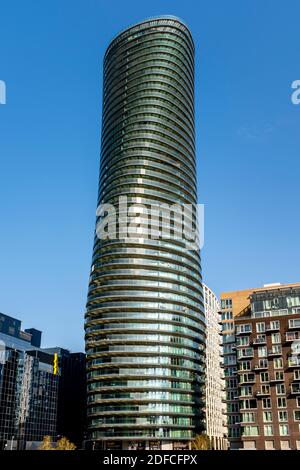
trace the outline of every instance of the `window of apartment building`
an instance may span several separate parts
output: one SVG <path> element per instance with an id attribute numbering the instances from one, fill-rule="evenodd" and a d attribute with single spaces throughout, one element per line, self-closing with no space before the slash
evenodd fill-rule
<path id="1" fill-rule="evenodd" d="M 240 401 L 240 409 L 256 409 L 257 407 L 257 400 L 255 399 L 245 399 Z"/>
<path id="2" fill-rule="evenodd" d="M 300 383 L 292 383 L 291 389 L 292 393 L 297 394 L 299 394 L 300 392 Z"/>
<path id="3" fill-rule="evenodd" d="M 300 407 L 300 397 L 296 397 L 296 403 L 297 407 Z"/>
<path id="4" fill-rule="evenodd" d="M 239 370 L 245 370 L 243 371 L 250 370 L 251 370 L 251 361 L 240 361 L 239 366 L 238 365 Z"/>
<path id="5" fill-rule="evenodd" d="M 241 429 L 239 428 L 229 428 L 228 431 L 228 437 L 231 438 L 239 438 L 241 434 Z"/>
<path id="6" fill-rule="evenodd" d="M 289 328 L 300 328 L 300 319 L 289 319 Z"/>
<path id="7" fill-rule="evenodd" d="M 258 344 L 266 343 L 266 335 L 264 334 L 258 334 L 255 340 L 255 343 Z"/>
<path id="8" fill-rule="evenodd" d="M 243 449 L 246 450 L 256 450 L 256 441 L 248 440 L 243 442 Z"/>
<path id="9" fill-rule="evenodd" d="M 243 429 L 243 436 L 258 436 L 259 434 L 259 427 L 257 426 L 244 426 Z"/>
<path id="10" fill-rule="evenodd" d="M 240 388 L 240 396 L 242 397 L 251 396 L 253 395 L 252 386 L 243 386 L 241 387 Z"/>
<path id="11" fill-rule="evenodd" d="M 294 380 L 300 380 L 300 370 L 295 370 L 294 373 Z"/>
<path id="12" fill-rule="evenodd" d="M 260 381 L 263 382 L 268 382 L 269 380 L 269 373 L 267 372 L 261 372 L 260 375 Z"/>
<path id="13" fill-rule="evenodd" d="M 270 393 L 270 386 L 268 385 L 261 385 L 261 394 L 264 395 L 269 395 Z"/>
<path id="14" fill-rule="evenodd" d="M 275 371 L 275 375 L 274 376 L 276 380 L 284 380 L 284 372 L 282 371 Z"/>
<path id="15" fill-rule="evenodd" d="M 267 436 L 273 436 L 274 432 L 273 434 L 273 426 L 271 425 L 264 425 L 264 435 Z"/>
<path id="16" fill-rule="evenodd" d="M 252 325 L 250 324 L 240 324 L 242 325 L 237 325 L 236 327 L 236 331 L 238 334 L 243 333 L 251 333 L 252 331 Z"/>
<path id="17" fill-rule="evenodd" d="M 288 308 L 295 307 L 300 305 L 300 297 L 299 295 L 296 295 L 292 296 L 287 296 L 286 299 Z"/>
<path id="18" fill-rule="evenodd" d="M 274 441 L 265 441 L 265 450 L 275 450 Z"/>
<path id="19" fill-rule="evenodd" d="M 230 413 L 235 413 L 239 412 L 239 403 L 230 403 L 228 404 L 227 405 L 227 412 Z"/>
<path id="20" fill-rule="evenodd" d="M 274 354 L 282 354 L 282 346 L 280 345 L 273 345 L 271 349 L 271 353 Z"/>
<path id="21" fill-rule="evenodd" d="M 290 450 L 290 442 L 288 441 L 280 441 L 280 446 L 281 450 Z"/>
<path id="22" fill-rule="evenodd" d="M 267 355 L 267 348 L 262 346 L 261 346 L 259 347 L 258 348 L 258 357 L 266 357 Z"/>
<path id="23" fill-rule="evenodd" d="M 287 422 L 288 420 L 288 413 L 285 409 L 284 411 L 278 411 L 278 421 L 281 422 Z"/>
<path id="24" fill-rule="evenodd" d="M 293 331 L 289 332 L 286 332 L 286 340 L 288 341 L 292 341 L 300 339 L 300 335 L 298 331 Z"/>
<path id="25" fill-rule="evenodd" d="M 272 333 L 271 338 L 272 345 L 273 344 L 280 344 L 281 342 L 281 337 L 280 333 Z"/>
<path id="26" fill-rule="evenodd" d="M 227 312 L 222 312 L 221 317 L 221 319 L 222 321 L 227 320 L 232 320 L 233 318 L 233 316 L 232 311 L 225 311 Z"/>
<path id="27" fill-rule="evenodd" d="M 237 388 L 237 378 L 234 378 L 230 379 L 226 379 L 226 387 L 229 388 Z"/>
<path id="28" fill-rule="evenodd" d="M 234 328 L 234 323 L 229 321 L 230 322 L 226 322 L 222 323 L 222 331 L 233 330 Z"/>
<path id="29" fill-rule="evenodd" d="M 279 424 L 279 435 L 282 436 L 288 436 L 289 434 L 289 426 L 286 424 Z"/>
<path id="30" fill-rule="evenodd" d="M 274 369 L 279 369 L 283 368 L 283 359 L 281 358 L 275 358 L 273 361 Z"/>
<path id="31" fill-rule="evenodd" d="M 237 346 L 248 346 L 249 344 L 249 336 L 239 336 L 241 337 L 237 337 L 236 342 Z"/>
<path id="32" fill-rule="evenodd" d="M 221 308 L 223 309 L 232 308 L 232 299 L 222 299 L 221 302 Z"/>
<path id="33" fill-rule="evenodd" d="M 241 418 L 242 418 L 242 422 L 245 423 L 254 423 L 255 421 L 255 413 L 251 412 L 246 412 L 248 413 L 242 413 Z"/>
<path id="34" fill-rule="evenodd" d="M 236 362 L 236 357 L 235 355 L 231 355 L 229 356 L 225 356 L 224 359 L 224 365 L 234 365 Z"/>
<path id="35" fill-rule="evenodd" d="M 236 354 L 234 353 L 233 352 L 233 346 L 234 348 L 233 344 L 224 344 L 223 347 L 223 353 L 226 354 Z"/>
<path id="36" fill-rule="evenodd" d="M 296 355 L 294 349 L 293 351 L 293 355 L 288 357 L 288 362 L 289 366 L 293 366 L 300 367 L 300 358 L 299 353 L 296 353 Z"/>
<path id="37" fill-rule="evenodd" d="M 272 330 L 276 329 L 280 329 L 280 321 L 276 320 L 277 321 L 272 320 L 274 321 L 270 321 L 270 329 Z"/>
<path id="38" fill-rule="evenodd" d="M 277 404 L 278 408 L 286 408 L 286 398 L 284 397 L 280 397 L 278 398 L 277 399 Z"/>
<path id="39" fill-rule="evenodd" d="M 249 357 L 253 357 L 254 353 L 253 348 L 249 347 L 250 348 L 243 348 L 238 350 L 237 353 L 238 358 Z"/>
<path id="40" fill-rule="evenodd" d="M 294 410 L 293 415 L 294 413 L 294 421 L 300 421 L 300 410 Z"/>
<path id="41" fill-rule="evenodd" d="M 231 391 L 227 391 L 226 395 L 226 399 L 229 400 L 235 400 L 237 397 L 237 393 L 234 389 L 233 391 L 229 390 Z"/>
<path id="42" fill-rule="evenodd" d="M 249 382 L 255 382 L 255 374 L 253 373 L 247 373 L 245 374 L 241 374 L 240 377 L 240 384 L 246 383 Z"/>
<path id="43" fill-rule="evenodd" d="M 272 422 L 273 421 L 272 412 L 268 411 L 264 411 L 263 414 L 263 422 L 268 423 L 268 422 Z"/>
<path id="44" fill-rule="evenodd" d="M 223 337 L 223 343 L 234 343 L 235 341 L 235 336 L 231 333 L 223 333 L 222 339 Z"/>
<path id="45" fill-rule="evenodd" d="M 224 374 L 224 375 L 228 377 L 228 376 L 232 376 L 236 374 L 237 370 L 237 368 L 235 367 L 229 367 L 225 369 Z"/>
<path id="46" fill-rule="evenodd" d="M 259 333 L 264 333 L 265 331 L 265 324 L 264 322 L 260 322 L 256 324 L 256 332 Z"/>
<path id="47" fill-rule="evenodd" d="M 300 354 L 300 342 L 299 340 L 295 340 L 292 344 L 291 346 L 292 352 L 292 354 Z"/>
<path id="48" fill-rule="evenodd" d="M 285 384 L 281 383 L 280 384 L 276 384 L 276 393 L 277 395 L 281 395 L 285 394 Z"/>
<path id="49" fill-rule="evenodd" d="M 261 368 L 268 368 L 268 360 L 266 359 L 259 359 L 258 363 L 258 367 Z"/>
<path id="50" fill-rule="evenodd" d="M 263 398 L 262 403 L 262 408 L 264 409 L 271 408 L 271 399 L 269 398 Z"/>
<path id="51" fill-rule="evenodd" d="M 239 423 L 240 421 L 240 415 L 230 415 L 232 416 L 228 416 L 228 424 L 230 425 L 234 425 Z"/>

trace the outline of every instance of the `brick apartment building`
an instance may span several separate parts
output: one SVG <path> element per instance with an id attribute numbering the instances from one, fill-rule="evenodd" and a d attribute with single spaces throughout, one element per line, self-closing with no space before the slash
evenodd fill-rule
<path id="1" fill-rule="evenodd" d="M 221 300 L 225 355 L 226 397 L 230 445 L 232 449 L 283 450 L 300 450 L 300 284 L 283 285 L 278 284 L 236 293 L 222 294 Z M 242 308 L 241 312 L 237 313 L 237 309 Z"/>

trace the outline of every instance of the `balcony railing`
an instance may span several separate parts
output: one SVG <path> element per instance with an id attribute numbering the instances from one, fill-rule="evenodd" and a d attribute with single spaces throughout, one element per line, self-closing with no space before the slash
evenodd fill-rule
<path id="1" fill-rule="evenodd" d="M 244 335 L 251 334 L 252 332 L 252 328 L 242 331 L 240 330 L 236 330 L 236 335 Z"/>
<path id="2" fill-rule="evenodd" d="M 269 382 L 273 383 L 280 382 L 284 382 L 284 377 L 279 377 L 281 378 L 277 377 L 277 378 L 275 377 L 269 380 L 271 381 Z"/>
<path id="3" fill-rule="evenodd" d="M 257 397 L 261 397 L 270 396 L 271 392 L 270 394 L 270 390 L 260 391 L 262 390 L 258 391 L 257 390 L 256 395 Z"/>
<path id="4" fill-rule="evenodd" d="M 258 338 L 258 337 L 253 340 L 253 345 L 257 345 L 266 344 L 266 338 Z"/>
<path id="5" fill-rule="evenodd" d="M 267 324 L 266 331 L 266 332 L 270 332 L 279 331 L 280 329 L 280 324 L 278 323 L 279 324 L 274 323 L 273 325 L 269 324 L 268 326 Z"/>
<path id="6" fill-rule="evenodd" d="M 264 364 L 257 364 L 254 366 L 254 370 L 265 370 L 269 368 L 268 363 Z"/>
<path id="7" fill-rule="evenodd" d="M 294 359 L 292 358 L 288 360 L 288 367 L 291 368 L 295 367 L 296 368 L 300 368 L 300 358 L 296 358 Z"/>
<path id="8" fill-rule="evenodd" d="M 300 340 L 300 333 L 297 331 L 293 331 L 295 332 L 287 332 L 286 335 L 286 342 L 291 342 L 295 341 Z"/>
<path id="9" fill-rule="evenodd" d="M 241 380 L 239 384 L 242 385 L 242 384 L 255 383 L 256 381 L 256 377 L 254 376 L 246 379 Z"/>
<path id="10" fill-rule="evenodd" d="M 300 319 L 290 319 L 289 322 L 288 328 L 291 329 L 300 329 Z"/>
<path id="11" fill-rule="evenodd" d="M 282 349 L 276 350 L 271 349 L 271 350 L 268 351 L 268 356 L 281 356 L 282 354 Z"/>
<path id="12" fill-rule="evenodd" d="M 240 360 L 242 360 L 246 358 L 252 358 L 254 357 L 254 353 L 252 352 L 243 352 L 243 353 L 239 355 L 237 359 Z"/>

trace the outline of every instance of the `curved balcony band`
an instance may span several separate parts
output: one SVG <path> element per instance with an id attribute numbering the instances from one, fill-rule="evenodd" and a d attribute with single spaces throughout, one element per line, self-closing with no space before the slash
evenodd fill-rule
<path id="1" fill-rule="evenodd" d="M 177 228 L 172 225 L 173 238 L 147 238 L 148 218 L 142 213 L 139 231 L 126 241 L 121 238 L 102 240 L 95 236 L 85 319 L 85 330 L 87 361 L 88 429 L 90 439 L 94 441 L 147 441 L 158 438 L 161 442 L 190 440 L 203 429 L 205 346 L 206 339 L 200 253 L 196 250 L 188 249 Z M 191 34 L 186 25 L 175 17 L 162 17 L 145 21 L 124 30 L 109 44 L 104 59 L 102 134 L 98 204 L 113 204 L 119 217 L 119 196 L 126 196 L 128 205 L 143 204 L 147 209 L 156 204 L 188 205 L 187 218 L 192 225 L 195 221 L 193 210 L 197 203 L 194 107 L 194 46 Z M 171 222 L 162 222 L 162 230 L 169 230 Z"/>

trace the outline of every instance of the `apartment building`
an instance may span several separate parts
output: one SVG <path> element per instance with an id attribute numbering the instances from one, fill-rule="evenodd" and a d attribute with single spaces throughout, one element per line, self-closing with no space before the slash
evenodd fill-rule
<path id="1" fill-rule="evenodd" d="M 220 304 L 215 294 L 205 284 L 203 286 L 206 326 L 207 330 L 206 351 L 206 407 L 206 433 L 211 440 L 212 446 L 215 450 L 226 450 L 228 445 L 227 440 L 227 423 L 225 418 L 226 410 L 224 401 L 225 393 L 224 373 L 221 365 L 222 349 L 220 331 Z"/>
<path id="2" fill-rule="evenodd" d="M 288 285 L 272 284 L 237 295 L 222 295 L 222 325 L 226 349 L 225 362 L 227 413 L 231 449 L 284 450 L 300 450 L 300 287 L 299 283 Z M 239 300 L 242 309 L 238 314 L 236 298 Z M 231 334 L 231 342 L 225 342 L 229 337 L 228 330 Z M 231 323 L 230 330 L 227 325 Z"/>

